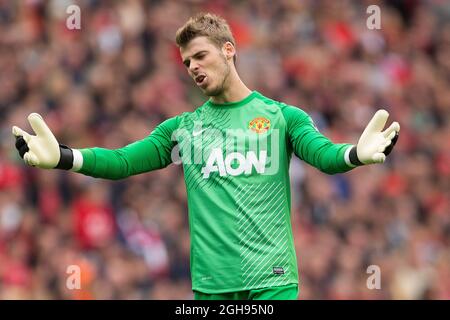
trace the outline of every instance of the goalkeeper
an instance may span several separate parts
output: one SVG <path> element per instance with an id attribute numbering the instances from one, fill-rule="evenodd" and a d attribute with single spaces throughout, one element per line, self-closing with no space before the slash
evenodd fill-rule
<path id="1" fill-rule="evenodd" d="M 29 115 L 28 120 L 36 135 L 32 135 L 15 126 L 11 129 L 16 139 L 16 147 L 27 165 L 45 169 L 63 169 L 102 179 L 120 179 L 162 168 L 181 159 L 187 192 L 191 243 L 191 257 L 192 289 L 196 299 L 298 299 L 298 270 L 290 217 L 289 163 L 293 153 L 307 163 L 328 174 L 344 173 L 358 166 L 383 163 L 397 141 L 400 126 L 396 121 L 384 130 L 389 114 L 384 110 L 377 111 L 366 127 L 356 144 L 335 144 L 317 130 L 309 115 L 300 109 L 271 99 L 251 90 L 241 80 L 235 68 L 236 51 L 234 38 L 226 21 L 214 14 L 201 14 L 192 18 L 176 32 L 176 40 L 185 69 L 209 100 L 194 111 L 185 113 L 166 120 L 157 126 L 147 137 L 116 150 L 93 148 L 75 149 L 59 144 L 41 116 L 35 113 Z"/>

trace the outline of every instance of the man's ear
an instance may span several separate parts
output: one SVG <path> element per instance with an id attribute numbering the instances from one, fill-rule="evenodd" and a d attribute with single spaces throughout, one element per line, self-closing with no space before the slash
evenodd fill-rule
<path id="1" fill-rule="evenodd" d="M 233 58 L 236 54 L 236 50 L 234 46 L 231 42 L 227 41 L 224 45 L 223 44 L 222 51 L 227 59 L 233 59 Z"/>

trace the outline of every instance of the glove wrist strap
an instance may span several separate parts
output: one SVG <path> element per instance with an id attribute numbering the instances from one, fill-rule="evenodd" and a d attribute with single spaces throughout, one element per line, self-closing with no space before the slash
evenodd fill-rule
<path id="1" fill-rule="evenodd" d="M 356 166 L 359 166 L 364 165 L 359 159 L 357 155 L 357 149 L 355 145 L 354 147 L 352 147 L 349 153 L 349 159 L 352 164 Z"/>
<path id="2" fill-rule="evenodd" d="M 73 164 L 73 160 L 74 158 L 72 149 L 64 145 L 61 144 L 59 145 L 60 149 L 60 159 L 56 167 L 54 168 L 57 169 L 70 170 L 72 168 Z"/>

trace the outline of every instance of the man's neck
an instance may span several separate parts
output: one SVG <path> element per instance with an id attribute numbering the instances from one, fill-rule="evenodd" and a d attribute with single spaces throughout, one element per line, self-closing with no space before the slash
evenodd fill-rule
<path id="1" fill-rule="evenodd" d="M 251 94 L 252 91 L 244 84 L 240 78 L 236 74 L 236 77 L 230 86 L 223 91 L 220 95 L 211 97 L 211 101 L 214 103 L 219 104 L 234 102 L 240 101 L 244 99 Z"/>

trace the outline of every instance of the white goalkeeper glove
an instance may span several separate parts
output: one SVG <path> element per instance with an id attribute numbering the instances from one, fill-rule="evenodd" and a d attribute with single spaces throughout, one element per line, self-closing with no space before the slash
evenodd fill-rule
<path id="1" fill-rule="evenodd" d="M 356 146 L 353 147 L 349 152 L 349 161 L 354 165 L 362 165 L 378 163 L 384 163 L 387 155 L 389 155 L 398 139 L 400 128 L 399 122 L 393 122 L 386 130 L 382 131 L 390 114 L 385 110 L 378 110 L 368 124 L 362 134 Z"/>
<path id="2" fill-rule="evenodd" d="M 16 148 L 26 164 L 36 167 L 46 169 L 51 169 L 55 168 L 68 170 L 72 168 L 73 164 L 73 151 L 66 146 L 59 144 L 51 131 L 41 116 L 37 113 L 33 113 L 28 116 L 29 122 L 36 135 L 31 135 L 16 126 L 12 126 L 12 132 L 16 139 Z"/>

